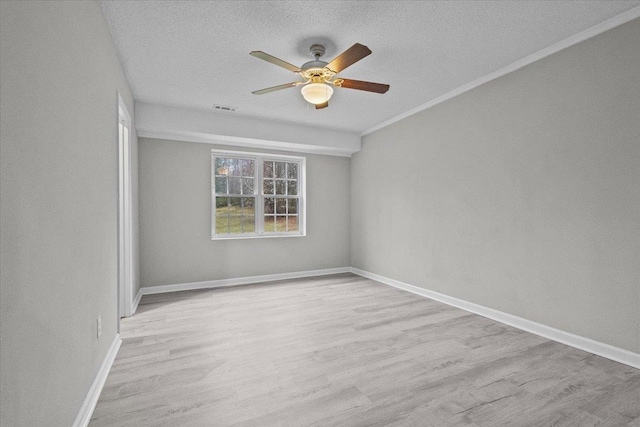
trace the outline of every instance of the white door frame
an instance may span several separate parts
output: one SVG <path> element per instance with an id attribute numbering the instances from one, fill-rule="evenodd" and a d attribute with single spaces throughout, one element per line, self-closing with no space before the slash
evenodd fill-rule
<path id="1" fill-rule="evenodd" d="M 119 184 L 118 191 L 119 196 L 118 207 L 118 318 L 132 316 L 133 264 L 132 214 L 131 152 L 131 117 L 119 93 L 118 94 L 118 180 Z"/>

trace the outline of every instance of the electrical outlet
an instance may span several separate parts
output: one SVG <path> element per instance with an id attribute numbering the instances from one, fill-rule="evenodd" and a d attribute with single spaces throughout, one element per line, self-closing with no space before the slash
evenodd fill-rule
<path id="1" fill-rule="evenodd" d="M 100 337 L 102 333 L 102 321 L 101 316 L 100 314 L 97 318 L 97 338 L 101 338 Z"/>

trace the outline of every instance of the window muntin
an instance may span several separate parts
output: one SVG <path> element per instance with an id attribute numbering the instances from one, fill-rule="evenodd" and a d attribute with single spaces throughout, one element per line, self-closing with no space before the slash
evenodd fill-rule
<path id="1" fill-rule="evenodd" d="M 304 235 L 304 169 L 305 159 L 301 157 L 264 155 L 246 152 L 232 152 L 212 150 L 212 195 L 213 201 L 212 238 L 270 237 Z"/>

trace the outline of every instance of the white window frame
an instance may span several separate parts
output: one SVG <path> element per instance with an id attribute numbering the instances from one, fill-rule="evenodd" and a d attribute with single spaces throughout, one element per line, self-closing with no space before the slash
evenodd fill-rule
<path id="1" fill-rule="evenodd" d="M 299 156 L 272 154 L 242 151 L 217 150 L 212 148 L 211 156 L 211 240 L 220 240 L 284 237 L 299 237 L 306 236 L 306 158 Z M 255 212 L 255 232 L 239 234 L 215 234 L 216 221 L 215 162 L 215 157 L 225 157 L 254 160 L 254 182 Z M 292 163 L 298 163 L 298 180 L 297 184 L 298 190 L 298 230 L 289 232 L 264 232 L 264 199 L 271 196 L 278 197 L 278 195 L 263 195 L 263 164 L 264 160 Z"/>

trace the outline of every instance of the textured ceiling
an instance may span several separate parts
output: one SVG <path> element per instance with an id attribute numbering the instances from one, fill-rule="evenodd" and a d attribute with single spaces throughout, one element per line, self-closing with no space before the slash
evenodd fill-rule
<path id="1" fill-rule="evenodd" d="M 637 1 L 362 1 L 317 2 L 280 1 L 102 1 L 101 5 L 110 28 L 117 51 L 136 100 L 154 103 L 212 110 L 213 103 L 239 107 L 238 114 L 361 132 L 638 5 Z M 306 103 L 295 88 L 258 96 L 250 91 L 297 80 L 297 75 L 248 55 L 251 50 L 261 50 L 298 66 L 312 58 L 307 49 L 314 42 L 323 42 L 327 49 L 324 60 L 328 61 L 356 42 L 367 45 L 374 53 L 340 73 L 340 77 L 391 84 L 389 93 L 382 95 L 347 89 L 336 89 L 328 109 L 316 110 Z"/>

